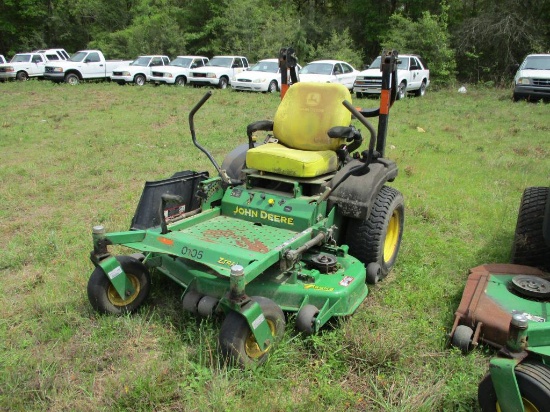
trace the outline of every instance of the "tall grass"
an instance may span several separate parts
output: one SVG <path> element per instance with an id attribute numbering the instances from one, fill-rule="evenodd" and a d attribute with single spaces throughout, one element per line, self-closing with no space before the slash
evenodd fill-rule
<path id="1" fill-rule="evenodd" d="M 122 317 L 100 316 L 93 312 L 86 298 L 86 284 L 92 268 L 88 258 L 91 247 L 91 226 L 102 223 L 111 231 L 127 229 L 145 181 L 163 178 L 183 169 L 214 171 L 205 156 L 191 144 L 187 117 L 191 107 L 204 95 L 205 89 L 158 87 L 123 87 L 113 84 L 83 84 L 76 87 L 33 81 L 0 84 L 0 147 L 2 154 L 0 169 L 0 391 L 0 410 L 50 411 L 184 410 L 334 411 L 349 410 L 398 411 L 475 411 L 477 384 L 485 372 L 492 352 L 484 347 L 466 356 L 445 346 L 469 268 L 486 262 L 507 262 L 521 193 L 526 186 L 549 185 L 550 171 L 549 151 L 550 113 L 548 104 L 511 103 L 509 90 L 474 89 L 465 94 L 444 90 L 397 102 L 391 112 L 386 155 L 397 161 L 401 172 L 393 185 L 405 194 L 406 220 L 401 253 L 391 276 L 375 287 L 354 316 L 340 320 L 317 336 L 303 338 L 292 330 L 292 316 L 283 340 L 264 367 L 252 372 L 226 367 L 215 349 L 220 319 L 198 320 L 180 310 L 180 289 L 163 276 L 154 275 L 150 300 L 137 314 Z M 246 125 L 257 120 L 272 119 L 279 101 L 277 96 L 216 90 L 195 119 L 197 137 L 221 164 L 225 153 L 246 140 Z M 354 104 L 375 107 L 377 100 L 359 99 Z"/>

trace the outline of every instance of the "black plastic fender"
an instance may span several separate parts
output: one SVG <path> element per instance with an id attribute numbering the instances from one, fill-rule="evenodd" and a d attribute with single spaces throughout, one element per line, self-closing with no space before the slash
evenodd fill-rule
<path id="1" fill-rule="evenodd" d="M 366 219 L 370 216 L 372 205 L 379 191 L 386 182 L 394 180 L 398 173 L 397 165 L 389 159 L 379 158 L 368 166 L 369 170 L 366 174 L 358 176 L 351 175 L 338 185 L 334 191 L 329 195 L 328 202 L 329 211 L 334 205 L 338 205 L 338 211 L 343 216 L 362 220 Z M 352 168 L 364 165 L 358 160 L 353 160 L 340 169 L 330 182 L 328 186 L 332 187 Z"/>

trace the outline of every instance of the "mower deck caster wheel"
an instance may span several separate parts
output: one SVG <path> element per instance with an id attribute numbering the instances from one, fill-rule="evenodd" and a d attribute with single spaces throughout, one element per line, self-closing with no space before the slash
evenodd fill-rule
<path id="1" fill-rule="evenodd" d="M 311 335 L 316 332 L 315 328 L 315 324 L 316 318 L 319 313 L 319 309 L 315 306 L 310 304 L 307 304 L 299 310 L 296 319 L 296 327 L 298 331 L 306 335 Z"/>
<path id="2" fill-rule="evenodd" d="M 213 315 L 218 304 L 219 300 L 216 298 L 211 296 L 205 295 L 198 301 L 197 308 L 197 312 L 199 316 L 205 317 L 209 317 Z"/>
<path id="3" fill-rule="evenodd" d="M 472 339 L 474 332 L 471 328 L 465 325 L 458 325 L 452 337 L 452 346 L 456 347 L 462 351 L 465 354 L 469 352 L 471 348 Z"/>
<path id="4" fill-rule="evenodd" d="M 201 294 L 195 290 L 189 290 L 183 297 L 182 301 L 182 305 L 184 310 L 196 315 L 198 312 L 198 306 L 199 302 L 204 295 Z"/>
<path id="5" fill-rule="evenodd" d="M 366 270 L 367 271 L 366 276 L 366 282 L 373 285 L 379 282 L 382 278 L 382 272 L 381 267 L 378 263 L 374 262 L 372 262 L 367 265 Z"/>

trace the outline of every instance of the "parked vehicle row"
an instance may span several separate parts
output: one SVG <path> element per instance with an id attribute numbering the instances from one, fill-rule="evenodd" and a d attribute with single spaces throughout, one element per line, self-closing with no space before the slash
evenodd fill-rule
<path id="1" fill-rule="evenodd" d="M 51 49 L 15 55 L 10 64 L 0 64 L 0 79 L 15 78 L 19 80 L 25 80 L 31 77 L 41 77 L 56 82 L 63 82 L 74 85 L 83 80 L 94 79 L 109 79 L 122 85 L 132 83 L 142 87 L 145 83 L 203 86 L 211 86 L 224 89 L 230 86 L 233 90 L 244 91 L 277 92 L 281 86 L 281 75 L 279 69 L 278 59 L 263 59 L 251 67 L 245 56 L 230 55 L 214 56 L 211 60 L 204 56 L 179 56 L 171 62 L 169 57 L 164 55 L 150 55 L 138 56 L 134 61 L 107 60 L 100 50 L 80 50 L 70 58 L 63 49 Z M 317 60 L 299 68 L 299 77 L 301 82 L 322 82 L 343 84 L 358 97 L 380 94 L 382 74 L 380 70 L 381 58 L 377 57 L 367 69 L 360 72 L 347 62 L 339 60 Z M 417 96 L 423 96 L 430 83 L 429 70 L 421 57 L 417 55 L 400 55 L 398 63 L 398 98 L 403 98 L 411 91 Z"/>
<path id="2" fill-rule="evenodd" d="M 6 80 L 15 79 L 23 81 L 33 77 L 43 77 L 46 65 L 48 62 L 68 60 L 69 56 L 68 53 L 63 49 L 48 49 L 46 50 L 39 50 L 28 53 L 19 53 L 14 56 L 9 63 L 4 62 L 4 64 L 0 65 L 0 80 Z M 3 56 L 1 60 L 5 60 Z"/>
<path id="3" fill-rule="evenodd" d="M 550 99 L 550 54 L 533 54 L 527 56 L 518 69 L 514 78 L 514 85 L 513 98 L 515 102 L 522 99 L 532 100 L 543 99 Z"/>

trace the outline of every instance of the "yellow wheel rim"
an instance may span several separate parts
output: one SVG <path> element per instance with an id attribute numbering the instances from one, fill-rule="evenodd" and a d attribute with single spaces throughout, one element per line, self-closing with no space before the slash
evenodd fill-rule
<path id="1" fill-rule="evenodd" d="M 384 262 L 387 263 L 391 261 L 394 257 L 399 241 L 400 227 L 399 212 L 396 210 L 394 210 L 390 219 L 384 243 Z"/>
<path id="2" fill-rule="evenodd" d="M 265 350 L 261 350 L 255 338 L 253 333 L 250 333 L 245 342 L 245 351 L 248 357 L 252 359 L 257 359 L 267 353 L 271 347 L 271 344 L 267 346 Z M 266 319 L 271 332 L 271 336 L 275 336 L 276 330 L 274 322 L 272 320 Z"/>
<path id="3" fill-rule="evenodd" d="M 139 279 L 135 275 L 127 273 L 126 275 L 132 284 L 134 289 L 134 293 L 124 299 L 120 297 L 120 296 L 112 284 L 110 284 L 107 293 L 107 297 L 111 304 L 118 307 L 125 306 L 131 303 L 136 299 L 139 294 L 140 290 L 140 286 Z"/>
<path id="4" fill-rule="evenodd" d="M 525 412 L 540 412 L 538 408 L 533 405 L 530 401 L 523 397 L 522 396 L 522 400 Z M 498 402 L 497 403 L 496 408 L 497 412 L 502 412 L 502 411 Z"/>

